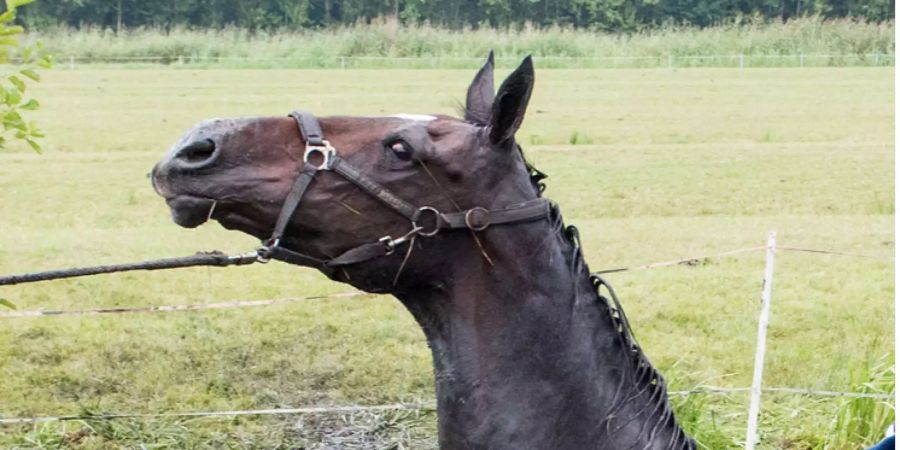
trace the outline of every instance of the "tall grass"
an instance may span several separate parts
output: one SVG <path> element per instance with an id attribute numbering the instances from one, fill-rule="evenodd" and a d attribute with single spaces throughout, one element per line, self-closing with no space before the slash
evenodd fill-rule
<path id="1" fill-rule="evenodd" d="M 670 26 L 632 34 L 610 34 L 556 27 L 546 28 L 450 30 L 427 25 L 402 27 L 391 21 L 326 30 L 250 32 L 244 29 L 202 30 L 176 29 L 167 33 L 157 29 L 133 29 L 117 35 L 110 29 L 90 28 L 77 30 L 61 28 L 29 32 L 28 39 L 42 40 L 51 53 L 64 60 L 74 58 L 80 61 L 112 61 L 130 58 L 150 58 L 155 62 L 182 62 L 237 66 L 265 59 L 277 66 L 331 67 L 350 64 L 370 66 L 375 63 L 352 59 L 371 57 L 417 58 L 441 67 L 474 66 L 490 48 L 498 53 L 500 65 L 512 65 L 515 59 L 529 53 L 543 59 L 543 64 L 559 66 L 584 65 L 584 61 L 552 62 L 553 57 L 580 58 L 623 58 L 618 64 L 628 64 L 636 58 L 647 58 L 645 64 L 666 65 L 670 56 L 677 59 L 680 65 L 723 65 L 688 58 L 744 54 L 753 64 L 754 58 L 804 54 L 830 56 L 823 61 L 807 60 L 809 65 L 843 65 L 856 64 L 873 54 L 885 55 L 878 63 L 891 64 L 894 47 L 894 23 L 868 23 L 852 20 L 825 21 L 813 16 L 781 23 L 755 23 L 719 26 L 701 29 Z M 719 62 L 732 65 L 737 61 L 729 60 Z"/>
<path id="2" fill-rule="evenodd" d="M 824 445 L 818 448 L 825 450 L 858 448 L 853 443 L 864 442 L 874 444 L 881 440 L 887 427 L 894 422 L 895 412 L 891 400 L 871 398 L 851 398 L 843 401 L 837 414 L 832 422 L 832 426 Z M 853 368 L 850 374 L 854 392 L 873 394 L 889 394 L 893 399 L 895 391 L 895 377 L 893 360 L 886 355 L 873 362 L 867 361 L 865 366 Z"/>

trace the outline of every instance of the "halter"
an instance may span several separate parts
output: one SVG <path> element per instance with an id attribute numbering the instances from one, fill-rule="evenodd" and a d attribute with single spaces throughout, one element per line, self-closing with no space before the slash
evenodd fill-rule
<path id="1" fill-rule="evenodd" d="M 310 112 L 294 111 L 288 115 L 295 119 L 305 146 L 302 166 L 283 204 L 270 238 L 262 242 L 257 251 L 257 259 L 261 262 L 275 259 L 295 264 L 313 266 L 332 278 L 337 267 L 360 263 L 393 254 L 397 247 L 407 242 L 415 236 L 431 237 L 443 230 L 467 229 L 475 232 L 484 230 L 493 225 L 510 224 L 546 219 L 550 213 L 550 202 L 542 197 L 496 209 L 489 209 L 478 206 L 456 213 L 445 213 L 432 206 L 415 206 L 397 196 L 339 156 L 333 146 L 326 140 L 318 121 Z M 333 259 L 322 259 L 287 249 L 280 245 L 289 221 L 300 205 L 303 196 L 316 174 L 322 171 L 329 171 L 340 175 L 411 222 L 411 230 L 398 238 L 385 236 L 375 242 L 363 244 L 348 250 Z"/>

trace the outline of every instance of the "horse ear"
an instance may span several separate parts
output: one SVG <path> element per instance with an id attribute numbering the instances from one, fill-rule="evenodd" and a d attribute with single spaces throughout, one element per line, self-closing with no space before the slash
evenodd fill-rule
<path id="1" fill-rule="evenodd" d="M 478 72 L 469 87 L 467 93 L 465 109 L 465 119 L 470 122 L 481 125 L 486 125 L 490 119 L 491 115 L 491 109 L 494 98 L 493 78 L 494 60 L 494 54 L 492 49 L 488 55 L 487 60 Z"/>
<path id="2" fill-rule="evenodd" d="M 532 58 L 529 54 L 520 65 L 503 83 L 499 89 L 492 106 L 490 137 L 491 143 L 495 145 L 504 144 L 512 138 L 522 123 L 531 94 L 534 83 L 534 70 Z"/>

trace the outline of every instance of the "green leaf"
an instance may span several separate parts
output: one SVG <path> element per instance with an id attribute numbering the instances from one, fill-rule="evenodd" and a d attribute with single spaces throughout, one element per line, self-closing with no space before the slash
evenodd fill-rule
<path id="1" fill-rule="evenodd" d="M 17 7 L 26 5 L 34 1 L 35 0 L 6 0 L 7 8 L 8 10 L 12 11 L 16 9 Z"/>
<path id="2" fill-rule="evenodd" d="M 34 110 L 38 109 L 40 105 L 38 101 L 35 99 L 30 99 L 20 106 L 21 109 L 28 110 Z"/>
<path id="3" fill-rule="evenodd" d="M 45 136 L 44 132 L 39 129 L 36 122 L 32 121 L 28 123 L 28 128 L 30 129 L 30 133 L 33 138 L 40 138 L 45 137 Z"/>
<path id="4" fill-rule="evenodd" d="M 35 81 L 40 81 L 40 75 L 32 69 L 24 69 L 19 72 L 23 75 Z"/>
<path id="5" fill-rule="evenodd" d="M 21 93 L 16 88 L 12 88 L 7 91 L 5 101 L 6 105 L 16 105 L 20 103 L 21 99 Z"/>
<path id="6" fill-rule="evenodd" d="M 26 142 L 30 145 L 35 152 L 39 154 L 42 154 L 42 149 L 40 145 L 35 141 L 32 139 L 25 138 Z"/>
<path id="7" fill-rule="evenodd" d="M 19 93 L 24 93 L 27 87 L 25 83 L 18 77 L 14 75 L 9 75 L 8 80 L 21 92 Z"/>
<path id="8" fill-rule="evenodd" d="M 26 126 L 20 114 L 15 110 L 10 109 L 5 112 L 3 116 L 3 121 L 5 128 L 11 128 L 22 129 Z M 9 92 L 7 92 L 7 96 L 14 90 L 14 89 Z"/>
<path id="9" fill-rule="evenodd" d="M 0 30 L 0 35 L 5 36 L 10 36 L 22 33 L 25 29 L 21 26 L 9 25 Z"/>
<path id="10" fill-rule="evenodd" d="M 16 305 L 6 299 L 0 298 L 0 305 L 4 306 L 10 309 L 16 310 L 17 309 Z"/>

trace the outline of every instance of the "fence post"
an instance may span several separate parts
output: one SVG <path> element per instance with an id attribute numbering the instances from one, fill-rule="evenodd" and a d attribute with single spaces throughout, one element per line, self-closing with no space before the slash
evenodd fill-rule
<path id="1" fill-rule="evenodd" d="M 344 56 L 341 56 L 340 59 L 340 66 L 342 70 L 345 69 L 346 69 L 346 60 Z"/>
<path id="2" fill-rule="evenodd" d="M 669 54 L 668 55 L 668 69 L 671 70 L 673 69 L 673 57 L 671 53 Z"/>
<path id="3" fill-rule="evenodd" d="M 74 70 L 74 57 L 70 56 L 69 59 L 69 68 L 70 70 Z"/>
<path id="4" fill-rule="evenodd" d="M 745 54 L 741 53 L 739 55 L 739 63 L 740 69 L 744 69 L 744 55 Z"/>
<path id="5" fill-rule="evenodd" d="M 774 272 L 774 264 L 776 245 L 776 231 L 770 231 L 768 236 L 761 311 L 758 326 L 757 345 L 756 350 L 749 408 L 745 450 L 753 450 L 758 440 L 758 423 L 761 399 L 764 361 L 765 360 L 766 342 Z"/>
<path id="6" fill-rule="evenodd" d="M 804 63 L 805 55 L 801 53 L 799 56 L 800 60 L 800 66 L 801 68 L 804 67 Z"/>
<path id="7" fill-rule="evenodd" d="M 875 53 L 874 58 L 875 62 L 875 66 L 878 66 L 880 62 L 880 53 Z"/>

